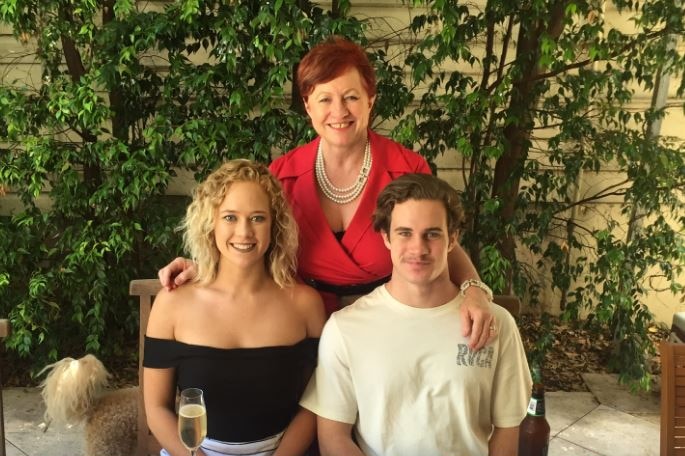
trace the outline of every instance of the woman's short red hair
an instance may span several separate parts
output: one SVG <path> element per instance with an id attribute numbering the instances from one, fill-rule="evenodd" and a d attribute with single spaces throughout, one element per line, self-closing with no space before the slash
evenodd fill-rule
<path id="1" fill-rule="evenodd" d="M 374 70 L 363 48 L 347 39 L 339 36 L 334 36 L 312 48 L 300 61 L 297 72 L 297 82 L 301 96 L 305 99 L 312 93 L 316 85 L 328 82 L 340 76 L 350 68 L 354 68 L 358 70 L 368 97 L 376 96 L 376 80 Z"/>

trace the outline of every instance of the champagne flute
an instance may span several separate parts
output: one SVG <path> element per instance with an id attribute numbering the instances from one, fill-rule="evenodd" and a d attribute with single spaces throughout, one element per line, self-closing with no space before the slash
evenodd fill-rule
<path id="1" fill-rule="evenodd" d="M 206 410 L 202 390 L 197 388 L 186 388 L 181 393 L 178 417 L 178 429 L 180 438 L 184 446 L 190 451 L 190 455 L 194 456 L 197 450 L 206 436 L 207 430 L 207 423 Z"/>

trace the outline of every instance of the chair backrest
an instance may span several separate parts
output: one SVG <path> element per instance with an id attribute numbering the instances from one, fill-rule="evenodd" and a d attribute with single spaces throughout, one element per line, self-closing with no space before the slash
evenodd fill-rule
<path id="1" fill-rule="evenodd" d="M 661 449 L 661 456 L 685 456 L 685 344 L 662 340 L 660 345 L 661 363 L 661 427 L 660 431 Z"/>
<path id="2" fill-rule="evenodd" d="M 143 398 L 143 366 L 142 366 L 144 347 L 144 338 L 154 298 L 159 290 L 161 289 L 161 285 L 158 279 L 143 279 L 130 281 L 129 294 L 139 298 L 139 312 L 140 316 L 139 337 L 139 383 L 138 406 L 138 431 L 137 448 L 135 456 L 140 456 L 159 455 L 161 447 L 157 440 L 150 431 L 147 423 Z"/>
<path id="3" fill-rule="evenodd" d="M 514 317 L 518 317 L 520 315 L 521 303 L 518 297 L 511 295 L 496 295 L 492 298 L 494 302 L 508 310 Z"/>
<path id="4" fill-rule="evenodd" d="M 5 456 L 6 454 L 5 440 L 4 423 L 4 408 L 2 396 L 2 374 L 0 371 L 0 456 Z M 9 335 L 10 329 L 9 321 L 5 319 L 0 319 L 0 339 L 3 339 Z M 0 365 L 1 368 L 1 362 Z"/>

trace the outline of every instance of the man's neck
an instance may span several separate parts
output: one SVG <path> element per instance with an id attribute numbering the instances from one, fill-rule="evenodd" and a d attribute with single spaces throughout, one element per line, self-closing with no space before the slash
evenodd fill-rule
<path id="1" fill-rule="evenodd" d="M 400 278 L 394 273 L 386 286 L 387 291 L 399 302 L 411 307 L 422 308 L 431 308 L 440 306 L 455 298 L 460 290 L 449 280 L 449 276 L 446 271 L 437 278 L 429 283 L 419 284 L 412 283 Z"/>

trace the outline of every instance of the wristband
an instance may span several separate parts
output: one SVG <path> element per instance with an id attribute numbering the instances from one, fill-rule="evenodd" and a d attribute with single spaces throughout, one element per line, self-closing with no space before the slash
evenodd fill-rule
<path id="1" fill-rule="evenodd" d="M 472 286 L 479 288 L 485 292 L 489 300 L 493 302 L 493 293 L 491 289 L 483 282 L 479 280 L 473 279 L 468 279 L 463 282 L 460 286 L 460 295 L 465 296 L 466 290 Z"/>

